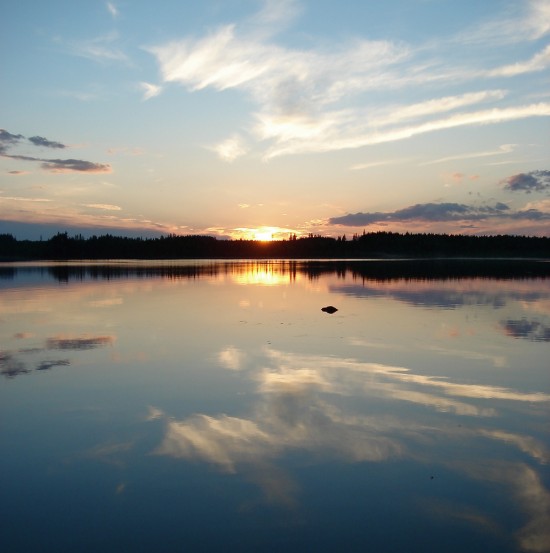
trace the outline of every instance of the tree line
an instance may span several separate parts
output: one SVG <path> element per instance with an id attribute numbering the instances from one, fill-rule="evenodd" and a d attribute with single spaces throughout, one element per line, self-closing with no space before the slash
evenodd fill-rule
<path id="1" fill-rule="evenodd" d="M 521 258 L 550 258 L 550 238 L 507 235 L 482 236 L 451 234 L 379 232 L 356 234 L 349 240 L 345 235 L 335 238 L 312 234 L 302 237 L 291 235 L 288 239 L 265 242 L 253 240 L 225 240 L 203 235 L 170 235 L 153 238 L 133 238 L 108 234 L 86 238 L 81 235 L 69 236 L 67 232 L 61 232 L 44 241 L 19 240 L 10 234 L 0 234 L 0 261 L 26 260 L 119 259 L 258 259 L 266 258 L 295 259 L 352 259 L 405 257 L 418 258 L 450 257 Z"/>

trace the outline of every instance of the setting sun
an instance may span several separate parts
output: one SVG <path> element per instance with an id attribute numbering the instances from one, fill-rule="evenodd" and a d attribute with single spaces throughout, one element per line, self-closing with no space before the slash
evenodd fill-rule
<path id="1" fill-rule="evenodd" d="M 271 231 L 262 229 L 258 229 L 258 230 L 254 232 L 254 240 L 261 241 L 272 241 L 273 239 L 273 234 Z"/>
<path id="2" fill-rule="evenodd" d="M 236 229 L 232 234 L 233 239 L 253 240 L 257 241 L 266 242 L 285 239 L 292 234 L 297 232 L 291 229 L 272 226 L 264 226 L 260 227 L 254 228 L 241 227 Z"/>

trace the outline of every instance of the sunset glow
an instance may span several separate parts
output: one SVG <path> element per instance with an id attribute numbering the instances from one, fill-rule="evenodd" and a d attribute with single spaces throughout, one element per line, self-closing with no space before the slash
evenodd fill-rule
<path id="1" fill-rule="evenodd" d="M 311 0 L 252 0 L 248 2 L 203 2 L 186 5 L 184 17 L 180 1 L 168 0 L 153 11 L 146 0 L 96 3 L 37 3 L 31 11 L 24 1 L 3 5 L 4 38 L 7 45 L 0 100 L 5 108 L 0 126 L 0 233 L 13 233 L 18 239 L 48 238 L 58 232 L 145 236 L 197 234 L 226 238 L 268 241 L 312 234 L 334 237 L 372 231 L 489 234 L 550 235 L 550 162 L 547 145 L 550 106 L 547 74 L 550 67 L 550 0 L 490 0 L 480 3 L 411 0 L 319 2 Z"/>

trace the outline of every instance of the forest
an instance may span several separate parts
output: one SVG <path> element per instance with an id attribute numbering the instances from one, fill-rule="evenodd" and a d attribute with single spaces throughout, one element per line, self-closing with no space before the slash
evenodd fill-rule
<path id="1" fill-rule="evenodd" d="M 69 236 L 67 232 L 60 232 L 46 241 L 17 240 L 12 234 L 0 234 L 0 261 L 49 260 L 145 259 L 378 259 L 405 258 L 550 258 L 550 238 L 507 235 L 483 236 L 466 235 L 377 232 L 355 235 L 349 239 L 344 235 L 337 238 L 314 235 L 299 237 L 292 235 L 286 240 L 267 241 L 245 240 L 227 240 L 201 235 L 170 235 L 153 238 L 132 238 L 107 234 L 85 238 L 81 235 Z"/>

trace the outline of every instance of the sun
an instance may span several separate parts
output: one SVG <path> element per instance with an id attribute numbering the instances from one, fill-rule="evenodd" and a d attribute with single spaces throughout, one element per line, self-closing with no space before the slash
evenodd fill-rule
<path id="1" fill-rule="evenodd" d="M 271 241 L 273 240 L 273 236 L 272 232 L 260 229 L 259 229 L 254 232 L 254 240 L 259 241 Z"/>
<path id="2" fill-rule="evenodd" d="M 263 226 L 254 229 L 250 229 L 254 240 L 259 241 L 265 242 L 269 242 L 275 240 L 277 235 L 283 230 L 278 227 L 267 226 Z"/>
<path id="3" fill-rule="evenodd" d="M 261 242 L 269 242 L 281 240 L 297 232 L 294 230 L 286 228 L 274 226 L 260 226 L 258 227 L 240 227 L 233 229 L 230 233 L 233 239 L 239 240 L 237 239 L 251 240 Z"/>

